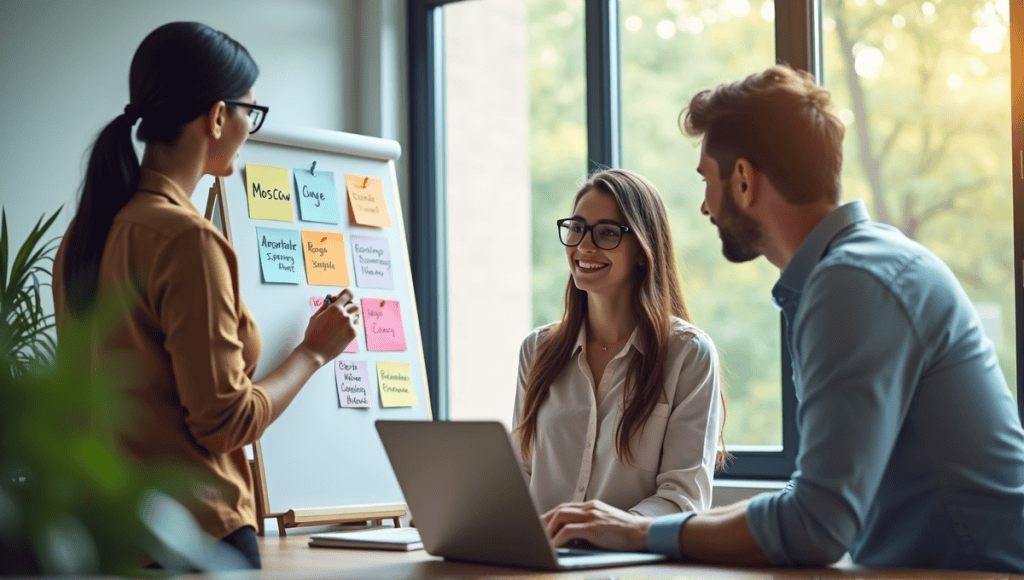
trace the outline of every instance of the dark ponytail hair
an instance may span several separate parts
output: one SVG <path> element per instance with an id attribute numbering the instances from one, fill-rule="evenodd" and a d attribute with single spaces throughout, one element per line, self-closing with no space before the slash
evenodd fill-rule
<path id="1" fill-rule="evenodd" d="M 68 305 L 73 314 L 82 314 L 92 305 L 97 296 L 99 267 L 106 241 L 115 216 L 126 205 L 137 189 L 140 178 L 140 165 L 132 142 L 131 131 L 136 121 L 142 119 L 136 136 L 142 141 L 174 144 L 184 126 L 201 115 L 220 100 L 241 98 L 252 88 L 258 75 L 258 67 L 245 48 L 226 34 L 197 22 L 172 22 L 164 25 L 151 32 L 139 46 L 132 61 L 129 81 L 130 101 L 123 114 L 113 120 L 98 135 L 92 149 L 82 189 L 80 204 L 68 234 L 63 272 Z"/>

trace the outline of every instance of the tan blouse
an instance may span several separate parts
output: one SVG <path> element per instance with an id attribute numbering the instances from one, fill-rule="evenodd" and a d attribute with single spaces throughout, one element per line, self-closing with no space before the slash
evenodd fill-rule
<path id="1" fill-rule="evenodd" d="M 703 511 L 711 507 L 713 475 L 723 411 L 720 396 L 718 356 L 713 342 L 703 331 L 681 319 L 673 317 L 664 370 L 664 385 L 660 400 L 633 444 L 634 466 L 619 461 L 615 434 L 623 408 L 623 396 L 630 360 L 644 348 L 635 330 L 627 343 L 608 364 L 599 382 L 595 380 L 586 361 L 586 329 L 581 329 L 570 361 L 554 382 L 538 414 L 537 434 L 528 463 L 524 461 L 531 492 L 543 512 L 563 503 L 598 499 L 615 507 L 651 517 L 690 510 Z M 553 324 L 535 329 L 522 344 L 513 426 L 517 425 L 524 402 L 526 378 L 540 341 Z M 518 439 L 513 436 L 513 444 L 518 454 Z"/>
<path id="2" fill-rule="evenodd" d="M 256 524 L 254 492 L 244 446 L 258 439 L 271 420 L 271 401 L 265 389 L 251 383 L 262 345 L 258 327 L 240 297 L 236 255 L 223 235 L 195 209 L 188 194 L 162 174 L 144 169 L 138 191 L 114 219 L 100 263 L 99 296 L 109 295 L 112 288 L 125 288 L 132 303 L 121 301 L 124 324 L 105 340 L 87 346 L 97 358 L 116 357 L 129 384 L 128 431 L 120 439 L 127 451 L 144 465 L 166 460 L 181 462 L 198 471 L 190 486 L 194 502 L 188 506 L 205 531 L 220 539 L 241 527 Z M 65 297 L 62 266 L 68 240 L 65 236 L 54 265 L 53 286 L 58 340 L 62 340 L 62 329 L 71 317 Z"/>

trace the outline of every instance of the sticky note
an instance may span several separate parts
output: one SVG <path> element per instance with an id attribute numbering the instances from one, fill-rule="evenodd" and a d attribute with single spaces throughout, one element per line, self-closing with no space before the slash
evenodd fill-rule
<path id="1" fill-rule="evenodd" d="M 311 310 L 314 314 L 322 306 L 326 296 L 316 295 L 318 296 L 310 296 L 310 304 Z"/>
<path id="2" fill-rule="evenodd" d="M 285 168 L 251 164 L 246 164 L 247 197 L 250 218 L 291 222 L 294 221 L 291 197 L 291 192 L 289 171 Z"/>
<path id="3" fill-rule="evenodd" d="M 395 300 L 384 300 L 377 298 L 365 298 L 361 299 L 362 315 L 366 334 L 367 350 L 372 351 L 406 351 L 406 344 L 400 312 L 400 302 Z"/>
<path id="4" fill-rule="evenodd" d="M 394 285 L 392 273 L 392 264 L 388 242 L 387 238 L 351 235 L 352 246 L 353 264 L 356 282 L 359 287 L 386 289 L 393 289 Z"/>
<path id="5" fill-rule="evenodd" d="M 377 368 L 381 407 L 414 407 L 417 403 L 417 399 L 412 381 L 409 363 L 385 361 L 377 361 Z"/>
<path id="6" fill-rule="evenodd" d="M 305 257 L 306 276 L 309 285 L 349 286 L 349 279 L 343 234 L 331 232 L 302 231 L 302 244 Z"/>
<path id="7" fill-rule="evenodd" d="M 350 408 L 354 407 L 363 408 L 374 406 L 375 400 L 367 371 L 367 363 L 363 361 L 334 360 L 337 389 L 340 407 Z"/>
<path id="8" fill-rule="evenodd" d="M 391 221 L 383 189 L 383 185 L 380 179 L 366 176 L 346 175 L 346 187 L 350 203 L 349 210 L 350 219 L 356 224 L 374 227 L 391 227 Z"/>
<path id="9" fill-rule="evenodd" d="M 322 295 L 310 296 L 310 305 L 312 313 L 317 312 L 325 300 L 326 294 Z M 345 353 L 359 353 L 358 338 L 358 332 L 357 335 L 352 341 L 344 350 Z"/>
<path id="10" fill-rule="evenodd" d="M 332 224 L 339 224 L 340 216 L 334 172 L 317 170 L 311 173 L 309 168 L 293 168 L 296 186 L 296 195 L 298 199 L 300 220 Z"/>
<path id="11" fill-rule="evenodd" d="M 256 226 L 258 248 L 264 283 L 285 283 L 298 284 L 303 281 L 301 240 L 299 232 L 292 230 Z"/>

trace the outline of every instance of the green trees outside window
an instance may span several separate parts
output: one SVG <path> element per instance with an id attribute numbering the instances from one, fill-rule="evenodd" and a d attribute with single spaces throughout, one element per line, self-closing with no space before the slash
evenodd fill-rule
<path id="1" fill-rule="evenodd" d="M 995 343 L 1008 384 L 1015 384 L 1013 259 L 1010 121 L 1009 3 L 1005 0 L 822 0 L 821 21 L 823 84 L 832 91 L 836 109 L 847 128 L 844 150 L 844 200 L 865 199 L 874 219 L 894 225 L 933 251 L 951 267 L 978 308 L 987 333 Z M 774 62 L 774 3 L 757 0 L 621 0 L 620 11 L 623 166 L 651 178 L 667 202 L 686 292 L 697 323 L 714 338 L 724 361 L 729 412 L 725 440 L 731 445 L 781 445 L 781 380 L 779 316 L 770 304 L 770 290 L 779 272 L 763 260 L 738 266 L 722 259 L 717 232 L 699 212 L 703 185 L 695 171 L 700 149 L 677 129 L 677 115 L 695 91 L 763 69 Z M 584 8 L 579 0 L 529 0 L 530 134 L 533 235 L 533 323 L 537 325 L 558 319 L 567 271 L 551 224 L 572 208 L 565 207 L 586 169 L 585 65 L 580 58 Z"/>

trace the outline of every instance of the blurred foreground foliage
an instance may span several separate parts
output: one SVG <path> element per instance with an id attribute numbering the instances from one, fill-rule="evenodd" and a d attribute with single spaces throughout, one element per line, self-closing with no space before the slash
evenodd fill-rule
<path id="1" fill-rule="evenodd" d="M 142 470 L 119 452 L 114 439 L 126 426 L 126 392 L 115 376 L 124 376 L 124 368 L 97 369 L 89 346 L 95 338 L 111 331 L 119 310 L 113 300 L 102 302 L 81 322 L 63 332 L 60 349 L 53 336 L 53 314 L 47 314 L 42 300 L 50 301 L 50 293 L 40 290 L 49 285 L 57 238 L 40 243 L 59 212 L 39 221 L 13 259 L 9 261 L 6 216 L 4 211 L 0 236 L 0 357 L 4 358 L 0 367 L 0 574 L 55 574 L 138 573 L 163 547 L 145 523 L 146 506 L 156 497 L 181 497 L 184 472 L 180 466 L 147 464 Z"/>

